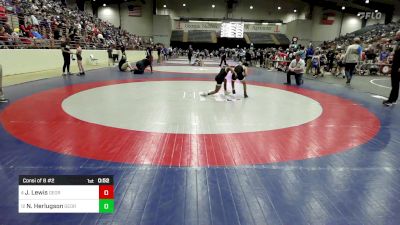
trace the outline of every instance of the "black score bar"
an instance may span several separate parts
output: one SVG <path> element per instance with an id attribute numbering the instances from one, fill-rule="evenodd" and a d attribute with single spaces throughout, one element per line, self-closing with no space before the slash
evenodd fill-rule
<path id="1" fill-rule="evenodd" d="M 113 179 L 113 175 L 57 175 L 19 175 L 19 185 L 113 185 L 114 183 Z"/>

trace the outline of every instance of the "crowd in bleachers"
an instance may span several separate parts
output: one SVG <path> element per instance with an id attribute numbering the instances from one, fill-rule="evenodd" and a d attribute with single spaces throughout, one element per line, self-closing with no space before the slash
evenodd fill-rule
<path id="1" fill-rule="evenodd" d="M 124 46 L 128 49 L 144 49 L 146 44 L 150 44 L 151 40 L 144 40 L 140 37 L 134 34 L 128 32 L 96 17 L 86 12 L 75 9 L 68 8 L 59 1 L 47 0 L 0 0 L 0 48 L 27 48 L 31 47 L 46 48 L 58 48 L 61 42 L 67 38 L 71 39 L 71 43 L 78 43 L 85 48 L 100 49 L 109 46 Z"/>

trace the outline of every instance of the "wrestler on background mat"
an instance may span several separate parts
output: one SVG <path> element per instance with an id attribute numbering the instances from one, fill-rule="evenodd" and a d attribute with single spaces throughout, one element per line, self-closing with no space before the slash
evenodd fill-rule
<path id="1" fill-rule="evenodd" d="M 226 67 L 221 68 L 219 73 L 216 75 L 215 80 L 217 83 L 214 91 L 212 91 L 207 93 L 203 93 L 200 95 L 205 96 L 212 95 L 218 93 L 221 88 L 223 82 L 224 84 L 224 88 L 225 94 L 228 94 L 227 89 L 227 85 L 226 77 L 229 72 L 231 72 L 233 77 L 235 75 L 236 77 L 234 69 L 228 66 L 224 66 Z"/>
<path id="2" fill-rule="evenodd" d="M 150 66 L 151 72 L 151 73 L 153 72 L 152 65 L 152 61 L 151 61 L 149 56 L 146 56 L 146 58 L 141 60 L 136 63 L 136 68 L 131 71 L 135 74 L 143 74 L 145 70 L 148 66 Z"/>
<path id="3" fill-rule="evenodd" d="M 133 69 L 127 60 L 126 52 L 125 51 L 125 47 L 121 47 L 121 59 L 118 65 L 119 70 L 124 72 L 127 71 L 132 71 Z"/>
<path id="4" fill-rule="evenodd" d="M 246 77 L 248 73 L 248 67 L 247 69 L 248 64 L 245 62 L 244 64 L 240 63 L 234 68 L 234 72 L 236 72 L 232 74 L 232 93 L 235 94 L 236 94 L 235 88 L 234 84 L 237 79 L 243 84 L 244 96 L 244 98 L 248 98 L 247 92 Z"/>

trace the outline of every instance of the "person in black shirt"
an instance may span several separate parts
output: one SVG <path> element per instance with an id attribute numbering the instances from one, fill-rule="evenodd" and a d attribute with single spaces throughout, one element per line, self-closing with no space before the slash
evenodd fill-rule
<path id="1" fill-rule="evenodd" d="M 249 65 L 251 65 L 251 54 L 249 50 L 247 50 L 245 54 L 245 62 Z"/>
<path id="2" fill-rule="evenodd" d="M 161 52 L 162 48 L 159 44 L 157 47 L 157 54 L 158 58 L 157 59 L 157 63 L 160 64 L 162 59 L 161 56 Z"/>
<path id="3" fill-rule="evenodd" d="M 150 66 L 151 72 L 151 73 L 153 72 L 152 67 L 152 63 L 149 56 L 148 55 L 145 59 L 141 60 L 136 63 L 136 67 L 133 71 L 134 74 L 143 74 L 145 70 L 148 66 Z"/>
<path id="4" fill-rule="evenodd" d="M 226 81 L 226 77 L 229 72 L 231 72 L 233 76 L 236 76 L 235 72 L 231 67 L 227 66 L 226 66 L 222 68 L 221 68 L 219 73 L 218 74 L 215 78 L 215 80 L 217 83 L 215 90 L 207 93 L 202 93 L 201 95 L 205 97 L 205 96 L 212 95 L 218 93 L 221 88 L 223 82 L 224 84 L 224 90 L 226 94 L 227 92 Z"/>
<path id="5" fill-rule="evenodd" d="M 61 37 L 60 33 L 60 29 L 59 28 L 57 28 L 55 29 L 54 30 L 53 34 L 54 40 L 59 40 Z"/>
<path id="6" fill-rule="evenodd" d="M 69 42 L 70 42 L 69 38 L 65 38 L 67 39 L 61 44 L 61 48 L 64 61 L 63 68 L 63 72 L 62 76 L 66 76 L 68 73 L 68 75 L 72 75 L 72 73 L 70 73 L 70 65 L 71 59 L 70 55 L 73 53 L 70 50 Z M 65 70 L 67 70 L 67 74 L 66 75 Z"/>
<path id="7" fill-rule="evenodd" d="M 150 47 L 147 47 L 146 50 L 146 58 L 150 60 L 150 61 L 152 65 L 153 59 L 152 50 L 154 50 Z"/>
<path id="8" fill-rule="evenodd" d="M 326 56 L 328 61 L 328 71 L 332 71 L 335 58 L 335 54 L 333 50 L 334 49 L 329 49 L 329 50 Z"/>
<path id="9" fill-rule="evenodd" d="M 191 65 L 191 61 L 193 54 L 193 49 L 191 45 L 189 45 L 188 54 L 189 65 L 190 63 Z"/>
<path id="10" fill-rule="evenodd" d="M 245 79 L 247 75 L 247 68 L 248 64 L 246 63 L 241 64 L 241 63 L 234 68 L 234 72 L 235 72 L 232 77 L 232 93 L 235 94 L 236 94 L 234 84 L 237 79 L 243 84 L 244 96 L 244 98 L 248 98 L 247 91 L 247 87 Z"/>
<path id="11" fill-rule="evenodd" d="M 114 65 L 115 59 L 114 61 L 113 54 L 112 55 L 113 51 L 112 45 L 109 45 L 108 50 L 107 48 L 108 60 L 108 66 L 113 65 Z"/>
<path id="12" fill-rule="evenodd" d="M 220 50 L 220 56 L 221 60 L 219 66 L 223 65 L 222 64 L 223 61 L 226 67 L 226 64 L 227 66 L 226 59 L 227 55 L 226 57 L 226 52 L 223 46 Z"/>
<path id="13" fill-rule="evenodd" d="M 399 30 L 396 34 L 396 41 L 398 42 L 394 52 L 393 62 L 392 66 L 391 77 L 392 89 L 389 97 L 388 100 L 382 102 L 386 106 L 390 106 L 396 103 L 399 93 L 400 71 L 400 32 Z"/>

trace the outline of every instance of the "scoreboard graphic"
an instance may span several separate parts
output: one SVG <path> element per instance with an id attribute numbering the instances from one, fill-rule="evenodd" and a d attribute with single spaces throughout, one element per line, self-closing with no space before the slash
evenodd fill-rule
<path id="1" fill-rule="evenodd" d="M 54 176 L 48 175 L 21 175 L 19 178 L 19 213 L 114 213 L 114 195 L 113 176 L 86 176 L 64 175 L 58 175 Z"/>
<path id="2" fill-rule="evenodd" d="M 230 38 L 243 38 L 244 30 L 244 23 L 240 22 L 230 22 L 228 23 L 222 23 L 221 28 L 221 37 Z"/>

